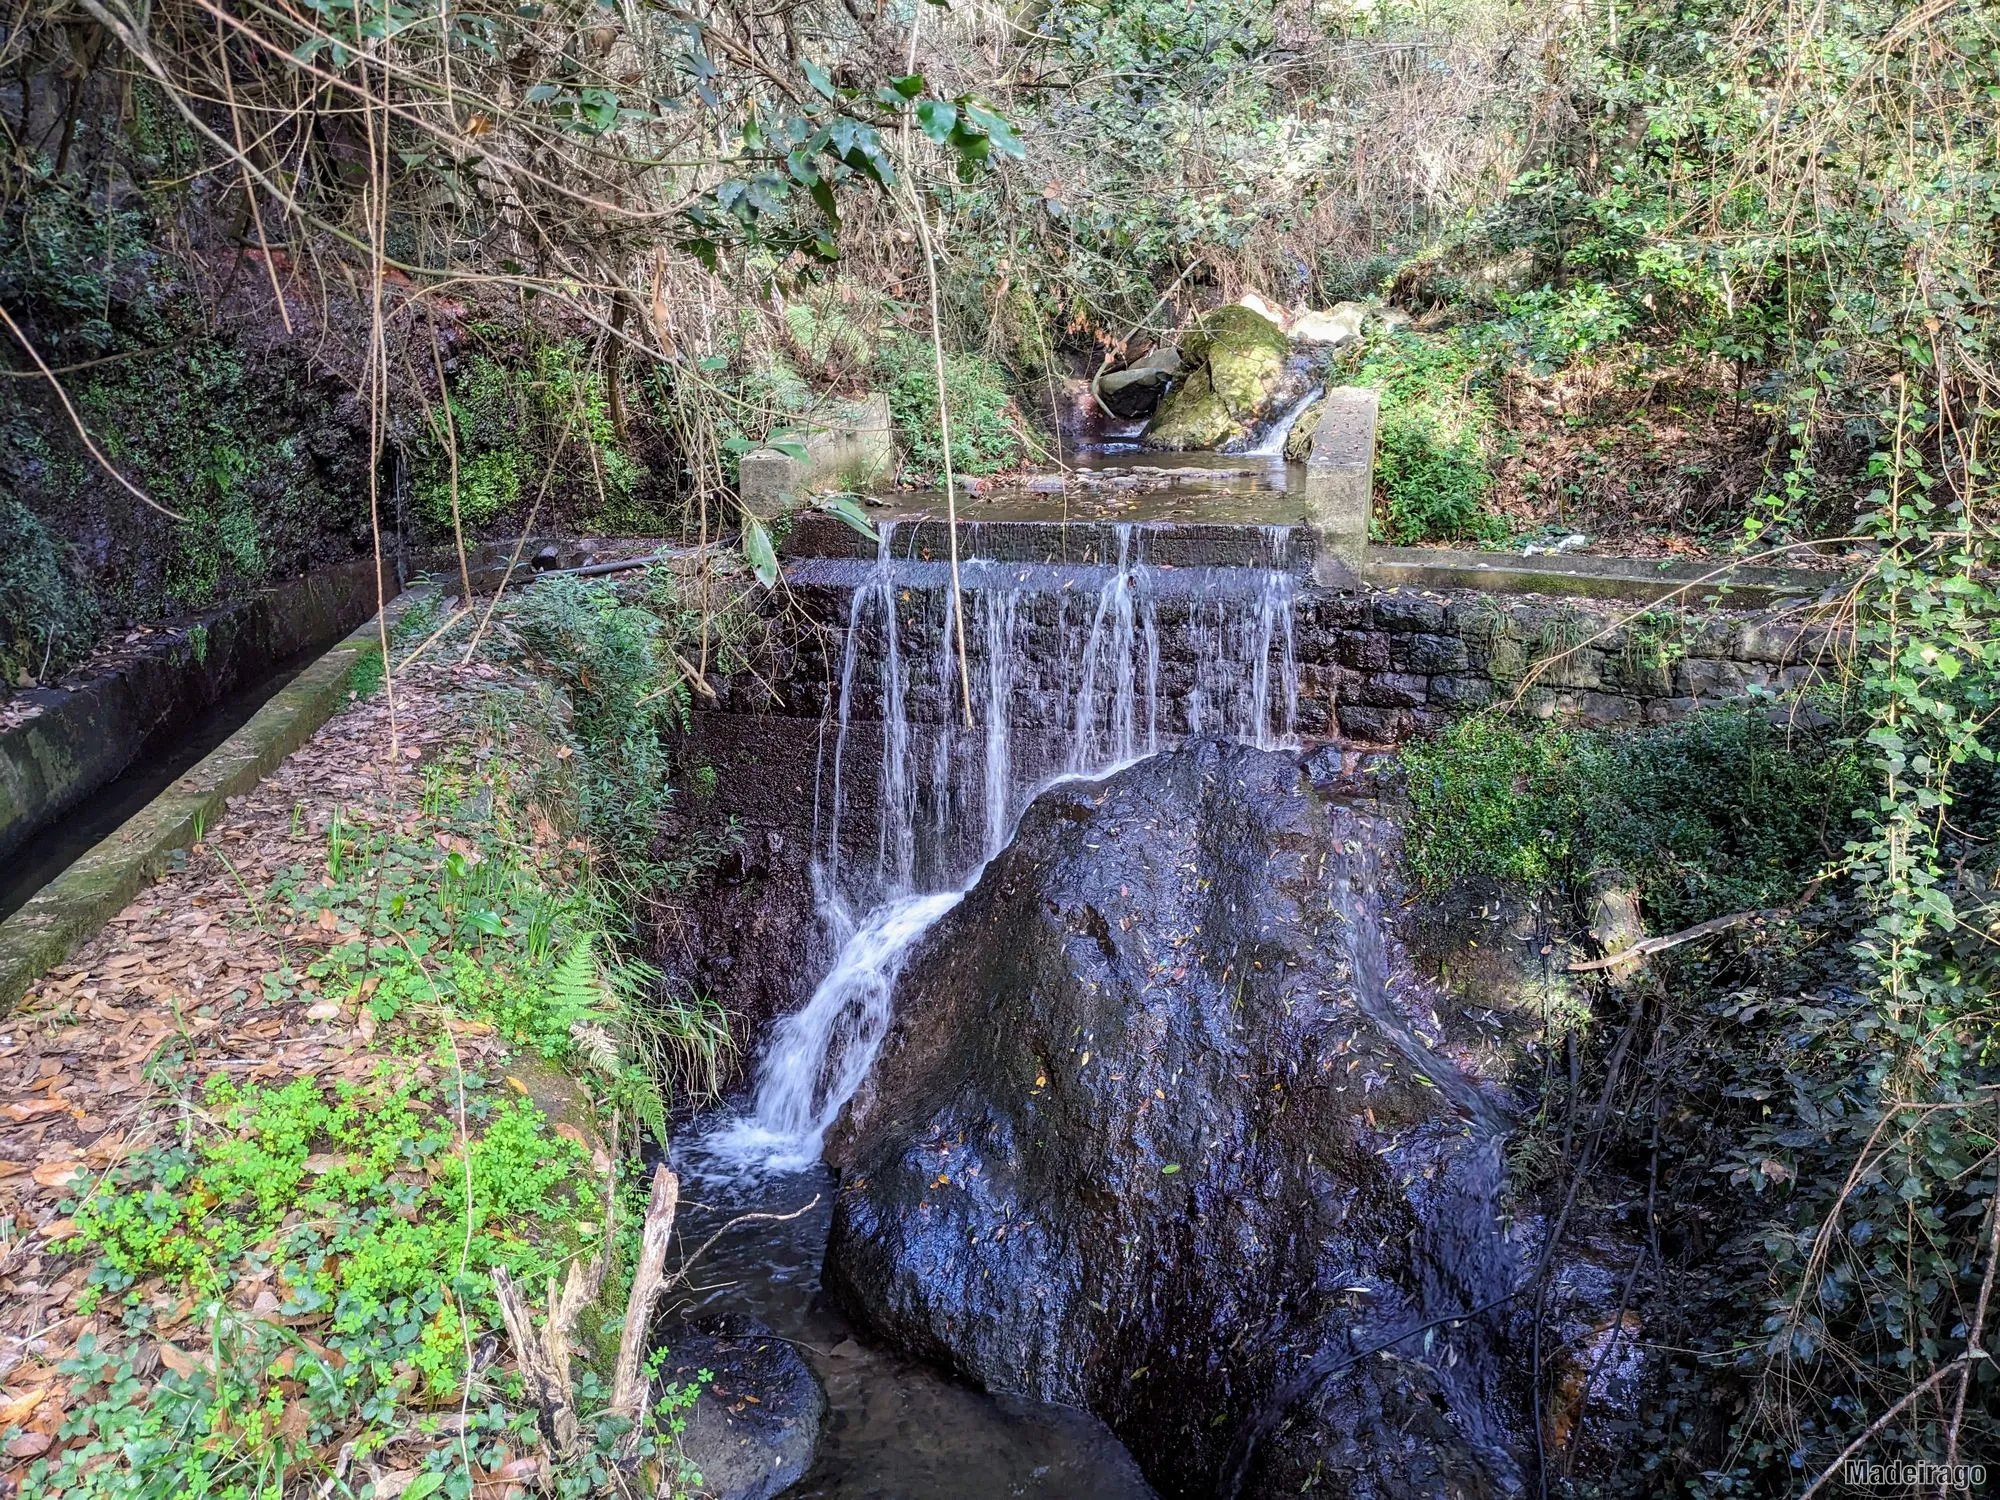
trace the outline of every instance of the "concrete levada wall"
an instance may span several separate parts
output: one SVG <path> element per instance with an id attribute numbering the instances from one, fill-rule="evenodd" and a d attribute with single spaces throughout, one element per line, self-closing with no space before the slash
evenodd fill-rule
<path id="1" fill-rule="evenodd" d="M 362 562 L 329 568 L 145 637 L 82 668 L 56 687 L 25 692 L 34 713 L 0 736 L 0 858 L 5 856 L 140 760 L 169 745 L 194 722 L 228 697 L 252 685 L 290 657 L 326 647 L 377 611 L 378 595 L 374 564 Z M 381 592 L 390 597 L 398 591 L 392 577 Z"/>

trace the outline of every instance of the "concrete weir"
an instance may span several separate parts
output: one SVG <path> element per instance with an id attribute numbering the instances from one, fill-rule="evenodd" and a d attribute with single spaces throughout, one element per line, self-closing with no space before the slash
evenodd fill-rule
<path id="1" fill-rule="evenodd" d="M 674 750 L 681 767 L 713 771 L 712 790 L 681 816 L 732 824 L 740 836 L 713 891 L 660 959 L 751 1016 L 793 1012 L 830 959 L 812 895 L 832 878 L 857 910 L 887 892 L 940 890 L 990 851 L 1036 788 L 1058 774 L 1094 774 L 1202 733 L 1335 755 L 1345 775 L 1367 755 L 1497 701 L 1549 720 L 1594 725 L 1659 723 L 1758 688 L 1782 692 L 1812 677 L 1824 643 L 1799 610 L 1833 581 L 1828 573 L 1736 575 L 1725 589 L 1699 572 L 1630 564 L 1609 571 L 1614 587 L 1651 592 L 1596 597 L 1604 578 L 1561 557 L 1542 575 L 1535 560 L 1506 558 L 1501 591 L 1464 584 L 1480 555 L 1362 550 L 1338 587 L 1320 584 L 1320 539 L 1312 526 L 1129 521 L 962 521 L 959 538 L 966 661 L 957 658 L 947 531 L 932 517 L 885 520 L 873 542 L 830 517 L 805 513 L 782 542 L 787 587 L 769 600 L 772 659 L 710 685 Z"/>

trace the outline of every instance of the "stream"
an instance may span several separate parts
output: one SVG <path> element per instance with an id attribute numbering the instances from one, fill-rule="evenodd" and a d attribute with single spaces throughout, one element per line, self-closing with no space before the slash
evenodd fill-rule
<path id="1" fill-rule="evenodd" d="M 836 940 L 835 962 L 806 1005 L 773 1029 L 748 1094 L 674 1149 L 689 1200 L 683 1234 L 693 1245 L 740 1213 L 797 1214 L 781 1223 L 753 1221 L 728 1230 L 697 1271 L 689 1311 L 750 1313 L 805 1349 L 826 1385 L 832 1408 L 815 1466 L 796 1494 L 854 1499 L 969 1500 L 1021 1495 L 1132 1497 L 1151 1493 L 1128 1452 L 1098 1419 L 1078 1410 L 977 1392 L 913 1361 L 867 1347 L 819 1292 L 835 1174 L 819 1162 L 824 1135 L 866 1076 L 890 1026 L 896 977 L 919 940 L 977 880 L 1037 793 L 1060 780 L 1098 777 L 1174 741 L 1162 699 L 1157 604 L 1166 593 L 1195 593 L 1187 621 L 1197 658 L 1193 684 L 1174 708 L 1177 726 L 1269 747 L 1291 742 L 1298 690 L 1291 626 L 1293 579 L 1284 528 L 1268 527 L 1269 566 L 1243 569 L 1161 570 L 1145 561 L 1143 531 L 1121 524 L 1115 561 L 1060 570 L 971 559 L 963 568 L 975 728 L 936 734 L 925 758 L 911 716 L 914 680 L 955 681 L 947 592 L 912 631 L 898 607 L 937 565 L 897 558 L 895 522 L 882 523 L 878 555 L 851 599 L 831 742 L 823 743 L 816 799 L 818 849 L 813 872 L 818 914 Z M 1064 592 L 1054 673 L 1033 673 L 1020 643 L 1026 597 L 1053 589 Z M 1015 731 L 1018 712 L 1054 692 L 1066 731 L 1054 746 Z M 849 742 L 858 704 L 880 704 L 880 760 L 862 768 Z M 878 791 L 873 827 L 855 826 L 853 778 L 867 769 Z"/>

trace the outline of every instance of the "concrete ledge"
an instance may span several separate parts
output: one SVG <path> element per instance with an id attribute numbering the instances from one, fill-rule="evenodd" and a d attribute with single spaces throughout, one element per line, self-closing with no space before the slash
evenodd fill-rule
<path id="1" fill-rule="evenodd" d="M 1525 558 L 1510 554 L 1378 546 L 1368 548 L 1360 574 L 1367 583 L 1382 588 L 1476 589 L 1491 593 L 1513 593 L 1688 604 L 1715 601 L 1742 608 L 1761 607 L 1785 598 L 1812 599 L 1845 585 L 1845 575 L 1828 571 L 1737 566 L 1719 577 L 1703 579 L 1723 564 L 1691 564 L 1583 555 Z"/>
<path id="2" fill-rule="evenodd" d="M 32 983 L 124 907 L 160 873 L 170 852 L 193 844 L 198 828 L 212 824 L 226 808 L 227 799 L 250 789 L 323 725 L 347 698 L 349 671 L 378 639 L 379 627 L 372 616 L 296 677 L 223 744 L 0 924 L 0 1013 L 18 1001 Z M 393 620 L 413 597 L 407 593 L 388 609 Z"/>
<path id="3" fill-rule="evenodd" d="M 961 519 L 958 530 L 961 559 L 997 562 L 1093 566 L 1117 563 L 1122 539 L 1132 561 L 1170 567 L 1234 567 L 1301 571 L 1310 565 L 1314 538 L 1304 526 L 1261 526 L 1232 523 L 1148 521 L 982 521 Z M 850 558 L 877 559 L 879 549 L 837 517 L 806 511 L 792 521 L 778 549 L 785 560 Z M 949 529 L 943 519 L 878 518 L 878 525 L 891 525 L 890 548 L 896 561 L 945 561 L 950 551 Z"/>
<path id="4" fill-rule="evenodd" d="M 155 750 L 172 743 L 207 711 L 301 653 L 328 645 L 377 611 L 374 564 L 364 561 L 329 568 L 153 633 L 141 644 L 87 667 L 56 688 L 32 690 L 26 695 L 42 704 L 39 712 L 0 737 L 0 856 L 6 855 Z M 388 595 L 397 592 L 392 579 L 384 577 Z"/>

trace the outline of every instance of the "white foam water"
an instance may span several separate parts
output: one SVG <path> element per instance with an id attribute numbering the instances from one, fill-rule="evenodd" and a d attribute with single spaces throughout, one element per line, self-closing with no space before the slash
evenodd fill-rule
<path id="1" fill-rule="evenodd" d="M 825 1133 L 865 1078 L 891 1023 L 896 981 L 922 935 L 963 898 L 989 861 L 1010 842 L 1019 816 L 1035 795 L 1057 781 L 1102 776 L 1163 747 L 1158 573 L 1143 560 L 1143 533 L 1118 526 L 1116 564 L 1066 570 L 1057 584 L 1041 569 L 974 560 L 964 569 L 975 731 L 954 729 L 960 689 L 950 595 L 923 625 L 932 639 L 905 643 L 897 604 L 910 594 L 893 554 L 893 524 L 883 524 L 875 567 L 852 598 L 841 665 L 830 766 L 831 805 L 814 871 L 818 908 L 836 948 L 834 963 L 805 1006 L 778 1024 L 760 1061 L 749 1106 L 686 1147 L 689 1164 L 719 1177 L 798 1171 L 818 1160 Z M 1225 735 L 1267 748 L 1291 742 L 1299 689 L 1292 630 L 1293 576 L 1285 565 L 1287 531 L 1269 528 L 1270 567 L 1248 571 L 1250 585 L 1195 594 L 1186 605 L 1194 677 L 1179 707 L 1189 732 Z M 1040 688 L 1026 649 L 1030 597 L 1053 588 L 1064 591 L 1056 631 L 1066 744 L 1060 758 L 1031 754 L 1017 717 Z M 858 868 L 842 842 L 852 789 L 848 763 L 857 703 L 872 696 L 881 711 L 873 868 Z M 944 696 L 944 722 L 925 725 L 932 739 L 926 786 L 917 785 L 912 676 L 929 655 L 928 683 Z M 1087 629 L 1071 622 L 1067 600 L 1092 580 Z M 959 772 L 976 755 L 981 761 L 977 781 Z"/>

